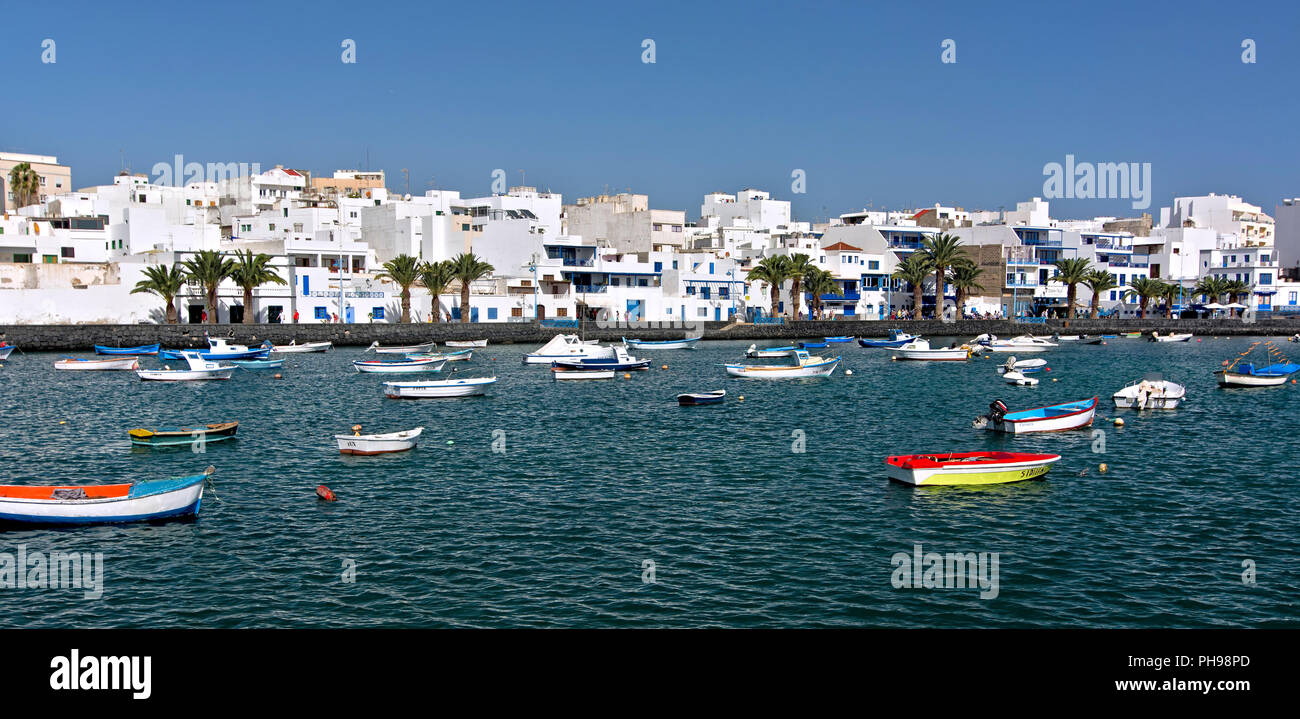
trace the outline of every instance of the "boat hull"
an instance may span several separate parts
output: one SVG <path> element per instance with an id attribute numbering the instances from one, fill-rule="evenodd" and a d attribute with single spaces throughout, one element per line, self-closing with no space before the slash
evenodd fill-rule
<path id="1" fill-rule="evenodd" d="M 134 357 L 121 359 L 91 360 L 67 359 L 56 361 L 54 365 L 55 370 L 74 371 L 103 371 L 126 370 L 139 370 L 138 360 Z"/>
<path id="2" fill-rule="evenodd" d="M 1289 375 L 1276 375 L 1272 376 L 1226 372 L 1220 372 L 1217 380 L 1221 386 L 1250 387 L 1277 386 L 1285 384 L 1289 378 Z"/>
<path id="3" fill-rule="evenodd" d="M 123 348 L 94 345 L 94 350 L 96 354 L 107 355 L 157 355 L 160 350 L 160 344 L 154 344 L 145 346 L 129 347 Z"/>
<path id="4" fill-rule="evenodd" d="M 203 350 L 198 350 L 198 355 L 203 359 L 212 361 L 242 359 L 265 359 L 269 357 L 270 350 L 264 349 L 252 349 L 245 351 L 228 352 L 224 351 L 218 352 Z M 190 350 L 162 350 L 157 354 L 161 360 L 176 360 L 183 359 L 182 353 Z"/>
<path id="5" fill-rule="evenodd" d="M 363 373 L 404 373 L 435 372 L 441 370 L 446 360 L 431 360 L 416 360 L 397 362 L 391 362 L 360 360 L 353 362 L 354 370 Z"/>
<path id="6" fill-rule="evenodd" d="M 444 343 L 446 347 L 453 348 L 479 348 L 486 347 L 488 343 L 488 339 L 484 339 L 480 340 L 460 341 L 448 341 Z"/>
<path id="7" fill-rule="evenodd" d="M 623 338 L 623 342 L 626 347 L 630 349 L 665 350 L 688 349 L 692 349 L 701 338 L 690 338 L 681 340 L 661 341 L 652 341 Z"/>
<path id="8" fill-rule="evenodd" d="M 831 376 L 841 360 L 837 357 L 831 360 L 797 367 L 785 366 L 725 365 L 728 376 L 749 379 L 785 379 L 827 377 Z"/>
<path id="9" fill-rule="evenodd" d="M 142 380 L 161 381 L 192 381 L 229 380 L 236 369 L 233 365 L 226 368 L 207 370 L 137 370 L 137 374 Z"/>
<path id="10" fill-rule="evenodd" d="M 613 379 L 616 373 L 614 369 L 599 369 L 595 370 L 585 369 L 574 369 L 562 367 L 552 367 L 552 374 L 555 380 L 594 380 Z"/>
<path id="11" fill-rule="evenodd" d="M 14 350 L 16 346 L 7 346 L 5 347 L 0 347 L 0 361 L 6 360 L 10 356 Z"/>
<path id="12" fill-rule="evenodd" d="M 269 352 L 276 353 L 302 353 L 325 352 L 332 348 L 332 342 L 317 342 L 313 343 L 295 344 L 280 346 L 272 346 Z"/>
<path id="13" fill-rule="evenodd" d="M 406 432 L 388 434 L 384 435 L 335 435 L 340 454 L 367 456 L 407 451 L 413 449 L 417 444 L 424 428 L 420 427 Z"/>
<path id="14" fill-rule="evenodd" d="M 680 406 L 693 406 L 719 404 L 723 402 L 725 398 L 725 390 L 721 390 L 716 392 L 702 393 L 689 393 L 679 394 L 676 398 Z"/>
<path id="15" fill-rule="evenodd" d="M 206 474 L 167 480 L 140 483 L 136 485 L 113 485 L 80 487 L 95 498 L 62 500 L 23 496 L 45 488 L 21 487 L 0 487 L 0 522 L 47 525 L 121 523 L 164 519 L 197 514 L 201 504 Z M 63 489 L 78 489 L 78 487 L 59 487 Z"/>
<path id="16" fill-rule="evenodd" d="M 1048 473 L 1055 462 L 1062 458 L 1058 455 L 1033 455 L 1014 453 L 966 453 L 968 454 L 910 455 L 889 458 L 885 461 L 887 476 L 892 480 L 915 486 L 948 486 L 1001 484 L 1036 479 Z M 944 461 L 949 458 L 969 457 L 974 456 L 976 461 Z M 980 455 L 989 459 L 979 459 Z"/>
<path id="17" fill-rule="evenodd" d="M 192 428 L 181 428 L 175 429 L 165 428 L 154 431 L 139 429 L 127 431 L 132 446 L 152 447 L 191 446 L 197 443 L 209 443 L 235 439 L 239 422 L 231 422 Z"/>
<path id="18" fill-rule="evenodd" d="M 891 340 L 877 340 L 859 339 L 858 342 L 861 347 L 870 348 L 899 348 L 913 340 L 910 338 L 909 339 Z"/>
<path id="19" fill-rule="evenodd" d="M 1119 409 L 1151 409 L 1172 410 L 1177 408 L 1185 398 L 1186 388 L 1173 382 L 1164 381 L 1159 383 L 1153 382 L 1135 382 L 1115 393 L 1112 398 L 1115 407 Z"/>
<path id="20" fill-rule="evenodd" d="M 1022 411 L 1008 414 L 1001 421 L 990 421 L 987 426 L 988 430 L 1011 434 L 1022 434 L 1067 431 L 1085 428 L 1091 425 L 1094 419 L 1098 399 L 1094 397 L 1086 403 L 1073 403 Z M 1037 412 L 1046 412 L 1041 416 L 1033 416 Z"/>
<path id="21" fill-rule="evenodd" d="M 247 370 L 264 369 L 277 369 L 282 367 L 284 359 L 276 359 L 274 360 L 233 360 L 233 362 L 238 368 Z"/>
<path id="22" fill-rule="evenodd" d="M 954 349 L 907 350 L 899 349 L 894 356 L 899 360 L 918 361 L 966 361 L 969 356 L 969 350 L 960 348 Z"/>
<path id="23" fill-rule="evenodd" d="M 394 399 L 446 398 L 483 395 L 488 387 L 496 382 L 496 377 L 405 383 L 399 382 L 384 382 L 384 392 L 387 397 Z"/>

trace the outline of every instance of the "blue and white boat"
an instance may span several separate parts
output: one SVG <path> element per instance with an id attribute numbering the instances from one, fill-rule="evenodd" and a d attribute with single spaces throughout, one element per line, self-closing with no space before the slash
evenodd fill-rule
<path id="1" fill-rule="evenodd" d="M 49 486 L 10 485 L 0 487 L 0 522 L 10 523 L 56 525 L 117 523 L 156 520 L 198 514 L 206 481 L 216 470 L 210 466 L 203 473 L 178 478 L 105 485 Z"/>
<path id="2" fill-rule="evenodd" d="M 824 341 L 822 342 L 799 342 L 797 346 L 801 349 L 814 349 L 827 348 L 830 344 Z"/>
<path id="3" fill-rule="evenodd" d="M 155 355 L 159 353 L 160 349 L 160 344 L 147 345 L 132 347 L 114 347 L 98 345 L 94 345 L 94 350 L 96 354 L 107 355 Z M 179 359 L 179 357 L 175 357 L 171 359 Z"/>
<path id="4" fill-rule="evenodd" d="M 1065 431 L 1085 428 L 1092 424 L 1099 398 L 1094 397 L 1090 399 L 1048 406 L 1008 413 L 1006 405 L 999 401 L 993 402 L 990 406 L 990 414 L 978 417 L 975 421 L 976 426 L 994 431 L 1012 434 Z"/>
<path id="5" fill-rule="evenodd" d="M 680 340 L 652 341 L 635 339 L 621 338 L 626 348 L 633 349 L 665 350 L 674 349 L 691 349 L 702 337 L 685 338 Z"/>
<path id="6" fill-rule="evenodd" d="M 257 359 L 268 359 L 271 349 L 270 343 L 264 343 L 261 347 L 254 348 L 229 342 L 227 338 L 213 338 L 205 334 L 210 349 L 198 351 L 203 359 L 214 360 Z M 183 353 L 189 350 L 160 350 L 159 355 L 160 359 L 183 359 Z"/>
<path id="7" fill-rule="evenodd" d="M 1225 368 L 1217 371 L 1219 384 L 1223 386 L 1278 386 L 1286 383 L 1288 379 L 1300 369 L 1300 365 L 1290 362 L 1271 341 L 1255 341 L 1231 363 L 1225 362 Z M 1267 359 L 1282 360 L 1262 367 L 1240 361 L 1263 343 Z"/>
<path id="8" fill-rule="evenodd" d="M 552 363 L 552 367 L 561 367 L 569 369 L 600 369 L 620 371 L 637 370 L 649 370 L 650 359 L 642 359 L 631 356 L 624 347 L 614 346 L 614 358 L 581 358 L 569 360 L 558 360 Z"/>
<path id="9" fill-rule="evenodd" d="M 536 351 L 523 355 L 523 362 L 527 364 L 550 364 L 559 361 L 594 358 L 610 358 L 614 356 L 612 347 L 600 346 L 597 340 L 583 340 L 577 335 L 557 335 Z"/>
<path id="10" fill-rule="evenodd" d="M 268 369 L 277 369 L 281 368 L 285 360 L 283 359 L 236 359 L 231 361 L 235 366 L 241 369 L 253 370 Z"/>
<path id="11" fill-rule="evenodd" d="M 854 338 L 850 336 L 835 336 L 831 337 L 825 337 L 824 341 L 828 343 L 848 343 L 852 342 Z"/>
<path id="12" fill-rule="evenodd" d="M 753 358 L 779 358 L 792 356 L 794 352 L 798 349 L 792 345 L 788 346 L 770 347 L 759 349 L 756 344 L 751 344 L 746 351 L 746 356 Z"/>
<path id="13" fill-rule="evenodd" d="M 677 401 L 680 406 L 692 406 L 718 404 L 722 403 L 726 394 L 725 390 L 717 390 L 713 391 L 700 393 L 685 393 L 677 395 Z"/>
<path id="14" fill-rule="evenodd" d="M 917 338 L 916 336 L 897 329 L 889 329 L 887 340 L 858 339 L 859 346 L 869 348 L 898 348 Z"/>
<path id="15" fill-rule="evenodd" d="M 800 349 L 794 352 L 792 365 L 752 365 L 730 364 L 723 365 L 729 376 L 745 378 L 776 379 L 815 377 L 829 377 L 841 361 L 841 357 L 827 358 L 809 355 L 808 351 Z"/>

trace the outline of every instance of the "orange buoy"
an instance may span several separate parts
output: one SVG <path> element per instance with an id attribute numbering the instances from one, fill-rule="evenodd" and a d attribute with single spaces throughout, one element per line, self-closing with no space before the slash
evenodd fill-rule
<path id="1" fill-rule="evenodd" d="M 317 487 L 315 491 L 318 498 L 325 501 L 337 501 L 337 498 L 333 491 L 325 485 L 322 484 Z"/>

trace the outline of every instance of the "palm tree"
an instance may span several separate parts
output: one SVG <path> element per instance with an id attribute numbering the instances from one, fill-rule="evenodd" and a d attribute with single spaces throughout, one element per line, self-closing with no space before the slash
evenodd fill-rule
<path id="1" fill-rule="evenodd" d="M 450 261 L 453 275 L 461 283 L 460 322 L 465 323 L 470 322 L 470 284 L 494 271 L 495 267 L 483 261 L 471 252 L 469 253 L 461 253 Z"/>
<path id="2" fill-rule="evenodd" d="M 1067 285 L 1067 306 L 1065 326 L 1069 327 L 1069 320 L 1075 312 L 1075 304 L 1077 297 L 1077 287 L 1079 283 L 1084 283 L 1091 272 L 1091 262 L 1086 258 L 1075 257 L 1059 260 L 1055 265 L 1059 273 L 1054 280 Z"/>
<path id="3" fill-rule="evenodd" d="M 440 308 L 440 295 L 444 293 L 450 284 L 456 279 L 450 261 L 445 260 L 440 262 L 427 262 L 420 266 L 419 275 L 420 282 L 430 293 L 432 300 L 432 321 L 437 323 L 441 321 Z"/>
<path id="4" fill-rule="evenodd" d="M 1166 319 L 1172 318 L 1172 308 L 1174 303 L 1178 300 L 1181 295 L 1182 289 L 1180 284 L 1172 283 L 1162 283 L 1164 287 L 1161 297 L 1165 302 L 1165 315 Z"/>
<path id="5" fill-rule="evenodd" d="M 205 294 L 208 324 L 217 324 L 217 294 L 220 283 L 232 275 L 235 263 L 218 252 L 211 250 L 202 250 L 197 252 L 183 263 L 187 278 L 201 285 Z"/>
<path id="6" fill-rule="evenodd" d="M 270 255 L 262 253 L 255 254 L 250 250 L 246 249 L 235 253 L 236 259 L 230 278 L 243 289 L 243 297 L 244 315 L 241 322 L 248 324 L 255 322 L 255 314 L 252 310 L 253 290 L 266 283 L 288 285 L 287 281 L 268 265 L 272 259 Z"/>
<path id="7" fill-rule="evenodd" d="M 145 279 L 138 281 L 131 293 L 149 293 L 154 294 L 163 299 L 166 305 L 166 324 L 177 324 L 179 320 L 178 312 L 174 300 L 184 285 L 186 280 L 185 275 L 178 265 L 167 266 L 163 265 L 156 266 L 145 266 L 144 271 Z"/>
<path id="8" fill-rule="evenodd" d="M 1252 285 L 1240 280 L 1230 280 L 1225 283 L 1225 291 L 1228 295 L 1231 303 L 1235 303 L 1240 301 L 1244 297 L 1248 299 L 1253 289 Z"/>
<path id="9" fill-rule="evenodd" d="M 410 323 L 410 287 L 420 280 L 420 262 L 418 258 L 406 254 L 402 254 L 384 263 L 383 269 L 375 275 L 379 279 L 388 280 L 398 285 L 401 289 L 400 299 L 402 313 L 400 323 Z"/>
<path id="10" fill-rule="evenodd" d="M 14 196 L 16 208 L 20 208 L 34 203 L 39 197 L 40 177 L 28 162 L 22 162 L 11 168 L 8 177 L 9 188 Z"/>
<path id="11" fill-rule="evenodd" d="M 939 317 L 944 305 L 944 284 L 948 267 L 967 257 L 965 250 L 960 247 L 960 238 L 946 233 L 942 233 L 932 238 L 923 239 L 924 250 L 919 251 L 925 255 L 931 268 L 934 273 L 936 282 L 935 318 Z"/>
<path id="12" fill-rule="evenodd" d="M 1208 275 L 1200 278 L 1194 287 L 1192 292 L 1198 295 L 1203 295 L 1206 299 L 1207 303 L 1216 303 L 1227 291 L 1227 284 L 1226 280 L 1212 275 Z"/>
<path id="13" fill-rule="evenodd" d="M 958 316 L 960 317 L 964 310 L 964 303 L 971 290 L 982 291 L 986 288 L 978 283 L 983 271 L 972 261 L 964 258 L 951 266 L 948 281 L 954 287 Z"/>
<path id="14" fill-rule="evenodd" d="M 834 277 L 829 271 L 811 266 L 802 279 L 803 286 L 811 295 L 810 301 L 817 318 L 821 317 L 822 305 L 821 294 L 836 294 L 839 290 L 839 286 Z"/>
<path id="15" fill-rule="evenodd" d="M 1119 286 L 1112 274 L 1103 270 L 1094 270 L 1082 282 L 1088 286 L 1092 293 L 1092 297 L 1090 301 L 1090 318 L 1095 319 L 1099 316 L 1100 304 L 1102 294 Z"/>
<path id="16" fill-rule="evenodd" d="M 771 306 L 771 316 L 776 317 L 779 313 L 779 302 L 781 285 L 790 277 L 789 269 L 790 258 L 782 254 L 763 258 L 749 271 L 746 277 L 748 281 L 761 281 L 769 287 Z"/>
<path id="17" fill-rule="evenodd" d="M 1152 298 L 1163 296 L 1164 290 L 1162 282 L 1145 277 L 1138 276 L 1131 281 L 1124 295 L 1135 296 L 1139 299 L 1140 318 L 1145 318 L 1147 306 Z"/>
<path id="18" fill-rule="evenodd" d="M 910 254 L 896 265 L 892 278 L 901 280 L 910 284 L 913 290 L 914 304 L 913 319 L 921 319 L 922 315 L 923 295 L 923 284 L 932 269 L 927 254 L 919 251 Z"/>
<path id="19" fill-rule="evenodd" d="M 808 270 L 815 267 L 807 254 L 796 253 L 790 256 L 788 270 L 791 281 L 792 317 L 798 320 L 801 295 L 801 284 Z"/>

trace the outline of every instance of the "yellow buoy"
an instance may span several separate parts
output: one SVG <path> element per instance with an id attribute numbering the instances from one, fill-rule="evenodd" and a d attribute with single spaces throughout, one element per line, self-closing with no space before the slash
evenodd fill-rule
<path id="1" fill-rule="evenodd" d="M 623 379 L 631 379 L 631 377 L 630 373 L 624 373 L 623 377 L 625 378 Z"/>
<path id="2" fill-rule="evenodd" d="M 1125 423 L 1122 418 L 1115 418 L 1113 422 L 1114 426 L 1119 427 L 1123 427 Z"/>
<path id="3" fill-rule="evenodd" d="M 661 365 L 661 370 L 666 370 L 668 369 L 668 365 L 664 364 L 665 365 Z"/>
<path id="4" fill-rule="evenodd" d="M 58 424 L 62 425 L 66 424 L 66 421 L 62 420 L 58 422 L 60 423 Z"/>
<path id="5" fill-rule="evenodd" d="M 1100 473 L 1105 473 L 1108 471 L 1108 467 L 1106 463 L 1101 463 L 1098 468 Z"/>
<path id="6" fill-rule="evenodd" d="M 744 401 L 744 396 L 742 395 L 738 397 L 738 400 L 742 402 Z"/>

